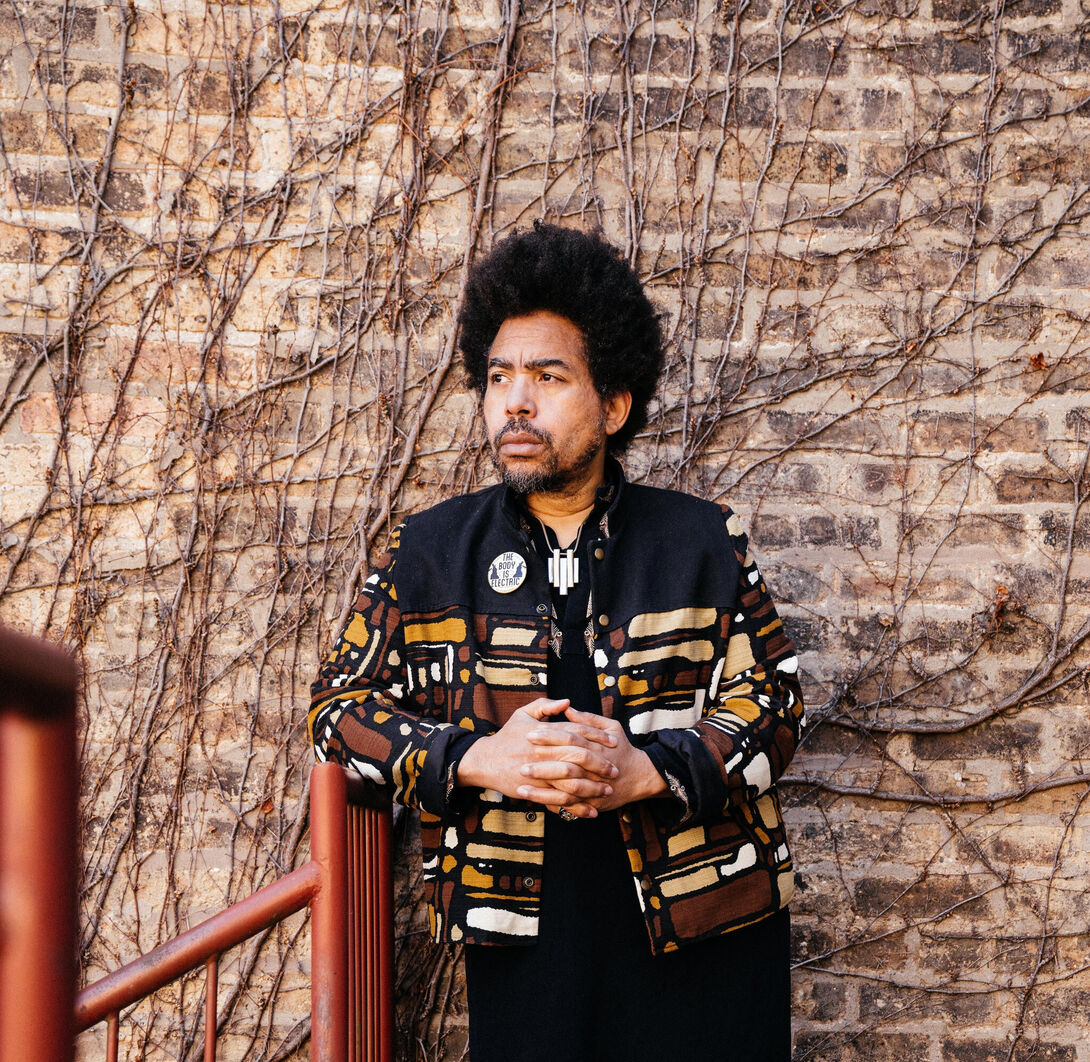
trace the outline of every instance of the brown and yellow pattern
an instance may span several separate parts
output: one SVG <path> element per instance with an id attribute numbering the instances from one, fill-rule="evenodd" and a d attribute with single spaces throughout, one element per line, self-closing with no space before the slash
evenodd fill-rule
<path id="1" fill-rule="evenodd" d="M 774 783 L 792 756 L 802 722 L 796 658 L 735 516 L 687 496 L 625 485 L 601 528 L 603 561 L 592 574 L 592 648 L 604 713 L 618 719 L 651 756 L 669 784 L 673 798 L 625 808 L 619 817 L 653 947 L 660 952 L 766 917 L 787 903 L 793 890 L 793 873 Z M 315 684 L 309 722 L 317 756 L 344 763 L 390 791 L 395 800 L 420 809 L 426 886 L 433 933 L 440 940 L 505 943 L 534 937 L 544 864 L 544 809 L 494 793 L 455 790 L 452 779 L 457 759 L 469 742 L 500 727 L 515 709 L 539 696 L 546 686 L 549 628 L 548 592 L 543 571 L 500 487 L 421 513 L 394 534 L 389 554 L 371 576 Z M 489 561 L 510 550 L 529 559 L 526 584 L 510 596 L 492 592 L 484 575 Z M 650 551 L 671 547 L 680 526 L 687 547 L 665 574 L 648 565 Z"/>

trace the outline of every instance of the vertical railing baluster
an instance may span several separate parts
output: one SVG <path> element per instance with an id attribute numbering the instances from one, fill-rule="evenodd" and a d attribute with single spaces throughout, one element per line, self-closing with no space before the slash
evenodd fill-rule
<path id="1" fill-rule="evenodd" d="M 379 844 L 379 831 L 382 815 L 377 810 L 370 810 L 367 821 L 369 860 L 371 881 L 369 895 L 370 921 L 370 948 L 372 971 L 372 1008 L 374 1031 L 374 1060 L 380 1062 L 383 1058 L 383 1044 L 384 1028 L 382 1010 L 383 985 L 382 980 L 382 947 L 383 933 L 381 901 L 383 874 Z"/>
<path id="2" fill-rule="evenodd" d="M 218 955 L 213 955 L 206 962 L 205 1028 L 204 1062 L 216 1062 L 218 971 Z"/>
<path id="3" fill-rule="evenodd" d="M 373 945 L 373 913 L 371 903 L 373 892 L 373 854 L 369 845 L 366 826 L 372 814 L 369 809 L 360 809 L 361 844 L 364 854 L 362 860 L 360 890 L 357 902 L 360 906 L 364 946 L 362 958 L 366 988 L 364 1004 L 366 1025 L 366 1062 L 376 1062 L 376 1044 Z"/>
<path id="4" fill-rule="evenodd" d="M 360 929 L 354 899 L 356 888 L 356 872 L 358 856 L 355 831 L 356 809 L 350 805 L 347 811 L 347 831 L 348 853 L 347 865 L 348 881 L 348 994 L 347 1008 L 348 1022 L 348 1062 L 359 1062 L 359 1013 L 358 1000 L 360 989 L 357 961 Z"/>
<path id="5" fill-rule="evenodd" d="M 368 1041 L 371 1017 L 369 1005 L 369 984 L 367 966 L 367 927 L 364 900 L 366 885 L 366 850 L 360 825 L 367 811 L 360 807 L 354 807 L 353 831 L 355 836 L 356 860 L 354 871 L 354 891 L 351 898 L 357 924 L 357 944 L 355 960 L 358 981 L 360 986 L 356 1001 L 358 1029 L 357 1036 L 359 1062 L 369 1062 L 370 1056 Z"/>
<path id="6" fill-rule="evenodd" d="M 395 966 L 393 872 L 393 817 L 388 809 L 372 812 L 372 833 L 370 845 L 374 852 L 377 915 L 375 932 L 378 955 L 376 974 L 376 1001 L 380 1027 L 379 1062 L 394 1062 L 394 988 Z"/>
<path id="7" fill-rule="evenodd" d="M 366 823 L 372 813 L 369 809 L 360 808 L 357 815 L 356 826 L 361 856 L 358 875 L 359 887 L 354 901 L 358 909 L 361 931 L 360 969 L 365 988 L 362 1001 L 365 1036 L 365 1062 L 375 1062 L 375 1045 L 374 970 L 372 959 L 373 947 L 373 927 L 371 918 L 370 899 L 372 889 L 371 870 L 371 852 L 367 842 Z"/>
<path id="8" fill-rule="evenodd" d="M 119 1017 L 117 1011 L 109 1015 L 107 1019 L 107 1037 L 106 1054 L 107 1062 L 117 1062 L 118 1056 L 119 1032 Z"/>
<path id="9" fill-rule="evenodd" d="M 352 901 L 358 926 L 358 942 L 356 958 L 357 974 L 360 984 L 360 991 L 357 1000 L 359 1027 L 359 1055 L 361 1062 L 370 1062 L 371 1053 L 368 1047 L 372 1017 L 370 1007 L 370 984 L 367 964 L 368 932 L 369 928 L 366 919 L 365 897 L 366 891 L 366 863 L 367 851 L 362 826 L 367 810 L 357 806 L 354 810 L 354 831 L 356 839 L 357 858 L 355 870 L 355 889 Z"/>

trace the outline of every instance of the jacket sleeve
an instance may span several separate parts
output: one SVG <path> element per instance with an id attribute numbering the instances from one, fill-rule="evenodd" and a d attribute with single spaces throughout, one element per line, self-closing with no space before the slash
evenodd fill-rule
<path id="1" fill-rule="evenodd" d="M 389 552 L 366 582 L 345 625 L 312 686 L 308 727 L 317 760 L 339 762 L 389 792 L 394 801 L 441 816 L 454 806 L 456 763 L 478 736 L 407 703 L 404 630 L 397 600 L 395 576 L 401 528 L 394 531 Z"/>
<path id="2" fill-rule="evenodd" d="M 790 762 L 805 722 L 796 651 L 783 626 L 737 517 L 725 508 L 727 536 L 738 566 L 738 585 L 732 613 L 724 616 L 726 656 L 718 662 L 708 703 L 712 706 L 693 728 L 655 731 L 644 748 L 666 781 L 674 800 L 661 810 L 677 824 L 718 815 L 729 806 L 752 801 L 772 787 Z"/>

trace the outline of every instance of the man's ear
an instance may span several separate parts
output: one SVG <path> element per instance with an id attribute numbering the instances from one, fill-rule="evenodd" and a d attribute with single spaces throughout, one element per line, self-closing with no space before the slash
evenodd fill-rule
<path id="1" fill-rule="evenodd" d="M 606 424 L 605 428 L 607 435 L 613 435 L 622 428 L 626 421 L 630 412 L 632 404 L 632 397 L 630 391 L 625 390 L 609 396 L 603 400 L 603 408 L 606 415 Z"/>

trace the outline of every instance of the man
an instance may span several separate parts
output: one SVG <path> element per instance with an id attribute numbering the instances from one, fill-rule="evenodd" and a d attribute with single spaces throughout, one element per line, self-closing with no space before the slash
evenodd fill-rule
<path id="1" fill-rule="evenodd" d="M 472 270 L 459 327 L 468 382 L 482 395 L 483 417 L 502 484 L 437 506 L 406 521 L 367 584 L 314 686 L 310 725 L 317 756 L 350 766 L 420 811 L 426 894 L 435 940 L 465 943 L 472 1062 L 723 1059 L 779 1062 L 790 1055 L 787 910 L 793 875 L 774 784 L 792 755 L 803 719 L 796 658 L 733 513 L 691 496 L 629 484 L 614 458 L 644 425 L 663 359 L 657 318 L 630 266 L 600 237 L 541 224 L 505 240 Z"/>

